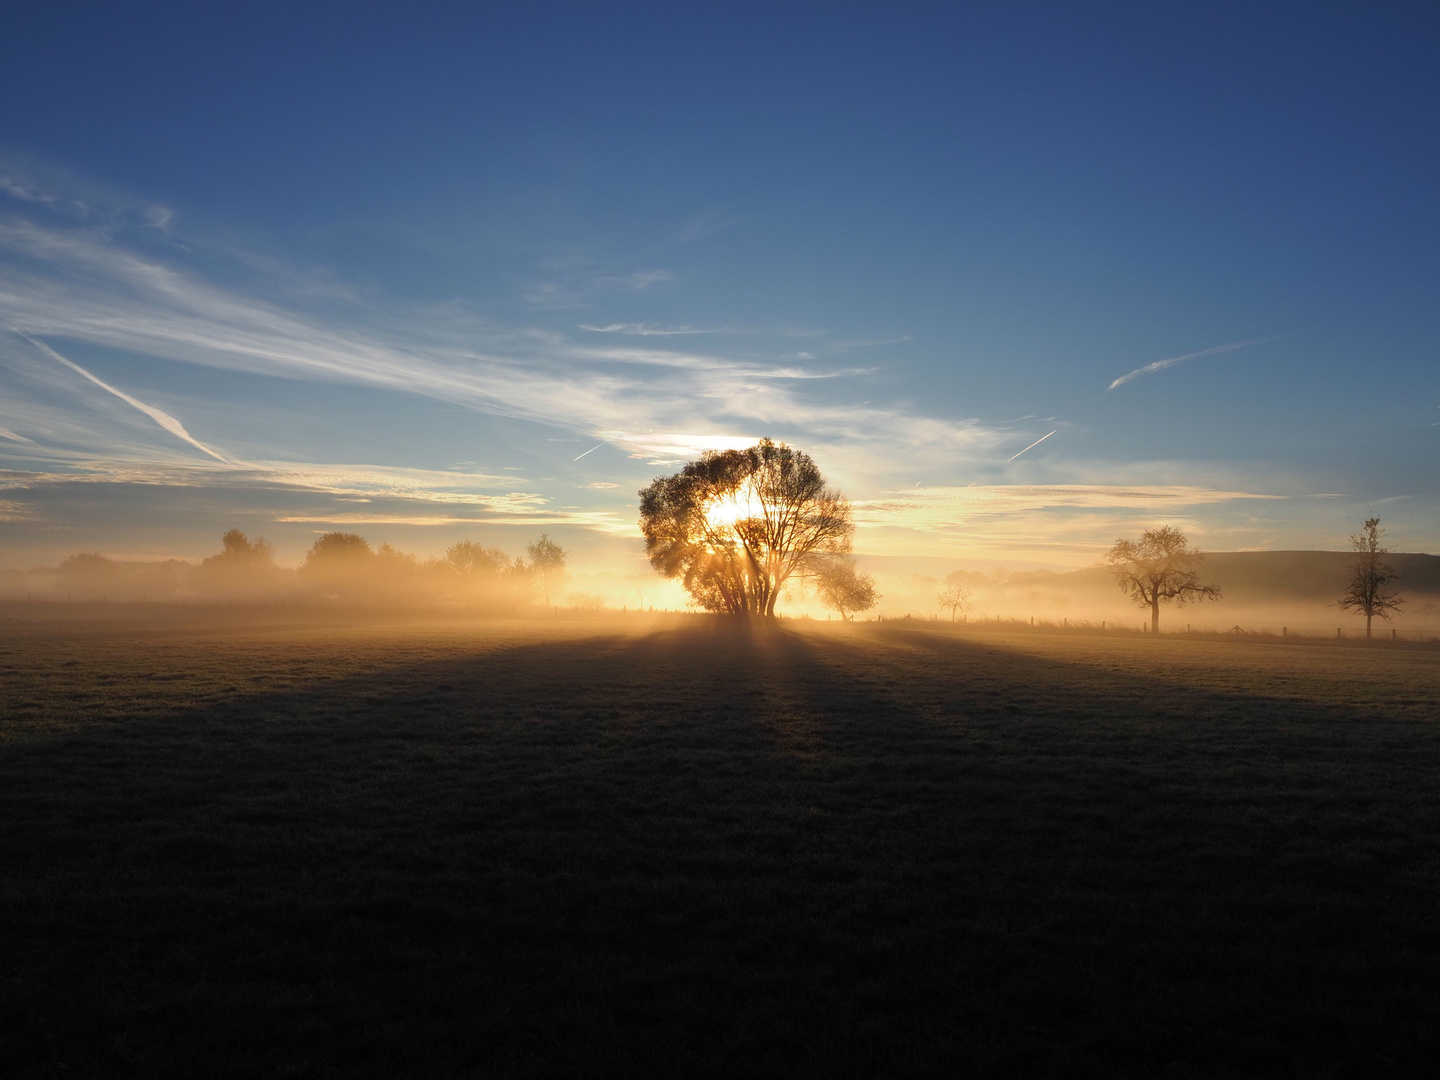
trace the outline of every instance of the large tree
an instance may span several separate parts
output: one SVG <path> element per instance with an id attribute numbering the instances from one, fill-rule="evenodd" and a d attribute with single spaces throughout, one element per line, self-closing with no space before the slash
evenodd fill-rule
<path id="1" fill-rule="evenodd" d="M 833 557 L 849 552 L 854 528 L 849 501 L 829 486 L 813 460 L 805 453 L 767 438 L 745 450 L 710 451 L 672 476 L 658 478 L 640 493 L 640 524 L 652 566 L 667 578 L 679 578 L 697 604 L 709 611 L 771 616 L 786 584 L 815 577 Z"/>
<path id="2" fill-rule="evenodd" d="M 1189 602 L 1221 598 L 1221 589 L 1199 582 L 1198 572 L 1204 554 L 1190 547 L 1183 533 L 1169 526 L 1143 531 L 1138 541 L 1118 539 L 1105 557 L 1119 586 L 1138 604 L 1151 609 L 1151 632 L 1159 632 L 1159 605 L 1172 602 L 1180 607 Z"/>
<path id="3" fill-rule="evenodd" d="M 1346 589 L 1338 603 L 1341 609 L 1363 614 L 1366 618 L 1366 638 L 1370 639 L 1372 620 L 1377 615 L 1388 620 L 1391 612 L 1397 612 L 1404 601 L 1388 586 L 1398 576 L 1383 557 L 1389 551 L 1379 543 L 1383 531 L 1377 516 L 1365 520 L 1361 531 L 1349 537 L 1354 556 Z"/>

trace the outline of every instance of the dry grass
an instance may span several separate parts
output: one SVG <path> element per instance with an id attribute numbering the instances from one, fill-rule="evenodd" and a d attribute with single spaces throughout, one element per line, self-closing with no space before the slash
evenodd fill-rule
<path id="1" fill-rule="evenodd" d="M 1435 648 L 979 632 L 938 624 L 744 626 L 713 619 L 549 623 L 223 626 L 211 619 L 49 622 L 25 616 L 0 622 L 0 1060 L 7 1075 L 731 1075 L 775 1071 L 888 1076 L 960 1067 L 1011 1075 L 1410 1075 L 1434 1061 L 1439 1000 L 1440 654 Z"/>

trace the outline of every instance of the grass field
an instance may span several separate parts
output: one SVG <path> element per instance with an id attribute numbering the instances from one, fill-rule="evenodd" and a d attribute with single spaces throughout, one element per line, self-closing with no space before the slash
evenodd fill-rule
<path id="1" fill-rule="evenodd" d="M 553 622 L 223 625 L 212 617 L 45 620 L 24 612 L 0 617 L 0 1072 L 6 1076 L 903 1075 L 969 1068 L 982 1075 L 1428 1076 L 1440 1047 L 1440 650 L 1431 645 L 1203 640 L 989 631 L 930 623 L 741 625 L 710 618 Z"/>

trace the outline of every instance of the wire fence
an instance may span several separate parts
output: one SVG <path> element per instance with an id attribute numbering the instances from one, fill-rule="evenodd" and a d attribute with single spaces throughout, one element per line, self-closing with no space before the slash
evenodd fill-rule
<path id="1" fill-rule="evenodd" d="M 1314 622 L 1289 624 L 1249 622 L 1228 626 L 1204 622 L 1162 621 L 1158 636 L 1170 637 L 1323 640 L 1386 642 L 1440 643 L 1440 625 L 1403 628 L 1375 624 L 1367 637 L 1364 627 L 1344 626 Z M 1147 636 L 1151 635 L 1148 620 L 1087 620 L 986 615 L 982 614 L 956 615 L 953 620 L 947 615 L 879 615 L 865 621 L 888 622 L 925 622 L 947 624 L 981 631 L 988 630 L 1059 632 Z"/>

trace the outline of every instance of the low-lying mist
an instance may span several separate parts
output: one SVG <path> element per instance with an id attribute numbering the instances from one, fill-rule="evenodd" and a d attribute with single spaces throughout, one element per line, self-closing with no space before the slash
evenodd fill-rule
<path id="1" fill-rule="evenodd" d="M 686 610 L 688 600 L 679 584 L 634 568 L 576 571 L 571 554 L 543 536 L 518 553 L 467 540 L 451 545 L 442 558 L 422 558 L 350 533 L 332 532 L 318 538 L 299 567 L 279 566 L 266 540 L 231 529 L 222 539 L 219 552 L 203 560 L 133 561 L 88 552 L 72 555 L 54 566 L 0 571 L 0 600 L 57 603 L 207 603 L 459 611 L 481 615 Z M 896 558 L 860 558 L 873 574 L 882 599 L 859 619 L 910 619 L 1104 629 L 1142 629 L 1149 611 L 1129 603 L 1103 565 L 1072 572 L 972 570 L 957 561 L 949 571 Z M 1161 609 L 1161 631 L 1223 632 L 1353 636 L 1364 631 L 1364 619 L 1336 607 L 1351 555 L 1343 552 L 1221 552 L 1207 556 L 1204 577 L 1222 588 L 1221 600 Z M 1440 556 L 1393 554 L 1404 606 L 1390 621 L 1375 620 L 1376 635 L 1440 636 Z M 779 611 L 789 617 L 835 618 L 804 585 L 786 589 Z"/>
<path id="2" fill-rule="evenodd" d="M 1149 610 L 1130 603 L 1104 566 L 1069 572 L 999 570 L 984 572 L 959 569 L 942 576 L 876 568 L 875 575 L 884 597 L 871 616 L 885 618 L 905 617 L 975 622 L 1000 620 L 1028 624 L 1138 630 L 1148 623 Z M 1338 605 L 1352 557 L 1348 552 L 1224 552 L 1208 555 L 1202 578 L 1221 587 L 1220 600 L 1161 607 L 1161 632 L 1181 631 L 1326 635 L 1363 633 L 1365 617 L 1341 611 Z M 1440 633 L 1440 557 L 1420 554 L 1394 554 L 1389 557 L 1399 574 L 1397 586 L 1407 602 L 1389 621 L 1375 620 L 1374 633 L 1388 637 L 1392 629 L 1409 637 Z M 960 589 L 960 602 L 953 609 L 942 604 L 944 593 Z"/>
<path id="3" fill-rule="evenodd" d="M 268 604 L 323 604 L 391 608 L 460 608 L 480 612 L 517 612 L 538 607 L 584 612 L 603 610 L 611 598 L 575 585 L 566 567 L 566 551 L 544 536 L 517 555 L 467 539 L 451 546 L 444 557 L 423 559 L 383 543 L 376 548 L 354 533 L 331 532 L 319 537 L 299 567 L 278 566 L 266 541 L 232 529 L 222 538 L 222 550 L 198 563 L 175 559 L 153 562 L 121 560 L 94 553 L 75 554 L 52 567 L 0 571 L 0 599 L 60 602 L 206 602 Z"/>

